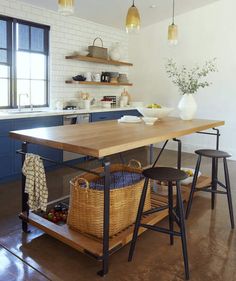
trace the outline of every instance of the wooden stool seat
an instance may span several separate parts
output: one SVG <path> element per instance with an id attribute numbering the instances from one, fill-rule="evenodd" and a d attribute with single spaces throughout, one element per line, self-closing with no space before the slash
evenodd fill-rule
<path id="1" fill-rule="evenodd" d="M 226 152 L 217 150 L 207 149 L 202 149 L 200 150 L 196 150 L 195 153 L 202 156 L 212 158 L 228 158 L 232 156 Z"/>
<path id="2" fill-rule="evenodd" d="M 152 168 L 149 168 L 143 171 L 143 175 L 147 178 L 160 181 L 169 181 L 173 182 L 174 181 L 178 181 L 186 179 L 188 176 L 184 171 L 169 167 L 156 167 Z"/>

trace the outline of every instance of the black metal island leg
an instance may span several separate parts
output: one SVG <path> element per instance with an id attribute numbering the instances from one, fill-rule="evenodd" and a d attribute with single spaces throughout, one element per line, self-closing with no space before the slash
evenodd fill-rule
<path id="1" fill-rule="evenodd" d="M 22 213 L 27 215 L 27 219 L 29 215 L 28 197 L 28 195 L 29 194 L 25 193 L 25 188 L 26 178 L 24 174 L 22 172 L 22 178 L 21 182 L 22 188 Z M 25 160 L 25 156 L 27 152 L 27 142 L 23 142 L 21 146 L 21 151 L 23 152 L 21 156 L 22 164 L 22 168 Z M 22 222 L 22 231 L 26 233 L 29 233 L 28 227 L 28 223 L 27 221 L 23 219 Z"/>
<path id="2" fill-rule="evenodd" d="M 103 160 L 103 164 L 105 177 L 104 186 L 104 204 L 103 233 L 103 256 L 102 261 L 103 265 L 102 266 L 102 270 L 98 272 L 98 275 L 103 276 L 107 274 L 108 273 L 109 263 L 109 233 L 110 213 L 110 162 Z"/>

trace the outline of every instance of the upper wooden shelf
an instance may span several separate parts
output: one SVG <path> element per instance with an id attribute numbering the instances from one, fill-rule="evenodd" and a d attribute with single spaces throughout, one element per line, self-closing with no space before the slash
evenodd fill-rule
<path id="1" fill-rule="evenodd" d="M 70 55 L 72 56 L 67 56 L 64 58 L 69 59 L 83 61 L 94 63 L 106 64 L 110 65 L 123 66 L 133 66 L 133 64 L 131 63 L 118 61 L 106 59 L 96 58 L 87 56 L 75 55 Z"/>
<path id="2" fill-rule="evenodd" d="M 130 83 L 113 83 L 103 82 L 87 81 L 80 81 L 68 80 L 64 82 L 67 84 L 84 84 L 89 85 L 106 86 L 131 86 L 134 84 Z"/>

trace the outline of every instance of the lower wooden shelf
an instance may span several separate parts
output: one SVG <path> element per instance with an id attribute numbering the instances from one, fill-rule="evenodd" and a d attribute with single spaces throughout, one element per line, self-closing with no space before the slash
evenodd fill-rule
<path id="1" fill-rule="evenodd" d="M 75 231 L 70 229 L 67 225 L 58 225 L 51 222 L 45 219 L 40 216 L 30 212 L 28 219 L 28 223 L 42 230 L 46 233 L 55 238 L 77 250 L 84 253 L 89 255 L 99 260 L 103 259 L 102 258 L 102 253 L 103 247 L 101 239 L 95 238 Z M 111 254 L 118 250 L 131 241 L 132 238 L 134 225 L 131 226 L 110 238 L 109 244 L 110 254 Z M 144 216 L 141 223 L 153 225 L 165 218 L 168 214 L 168 209 L 152 214 Z M 162 206 L 167 203 L 167 198 L 165 195 L 161 195 L 157 193 L 151 192 L 151 203 L 153 208 Z M 210 178 L 205 176 L 201 176 L 198 180 L 197 188 L 201 188 L 210 184 Z M 182 196 L 184 201 L 188 200 L 191 184 L 182 187 Z M 21 219 L 27 220 L 26 214 L 21 213 L 20 216 Z M 148 229 L 140 228 L 139 235 Z M 175 205 L 175 199 L 174 202 Z"/>

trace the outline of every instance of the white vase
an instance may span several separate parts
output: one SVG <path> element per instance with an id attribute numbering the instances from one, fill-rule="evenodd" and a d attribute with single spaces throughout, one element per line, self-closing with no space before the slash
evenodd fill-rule
<path id="1" fill-rule="evenodd" d="M 111 49 L 110 50 L 109 55 L 112 60 L 116 60 L 116 61 L 120 60 L 121 56 L 120 46 L 118 42 L 113 44 Z"/>
<path id="2" fill-rule="evenodd" d="M 180 110 L 180 118 L 183 120 L 192 120 L 194 117 L 196 113 L 197 109 L 197 104 L 193 96 L 193 94 L 184 94 L 179 102 L 178 106 L 179 112 Z"/>

